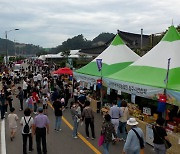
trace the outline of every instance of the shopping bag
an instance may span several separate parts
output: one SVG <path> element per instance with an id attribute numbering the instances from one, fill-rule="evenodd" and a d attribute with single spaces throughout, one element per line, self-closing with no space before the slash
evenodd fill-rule
<path id="1" fill-rule="evenodd" d="M 104 142 L 104 135 L 101 135 L 99 138 L 98 142 L 98 146 L 101 146 Z"/>

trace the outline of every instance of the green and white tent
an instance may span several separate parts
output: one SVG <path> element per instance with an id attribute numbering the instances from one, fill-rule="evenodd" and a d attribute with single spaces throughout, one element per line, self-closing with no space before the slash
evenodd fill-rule
<path id="1" fill-rule="evenodd" d="M 162 94 L 164 90 L 167 88 L 168 103 L 174 104 L 180 106 L 180 35 L 177 31 L 174 26 L 171 26 L 168 31 L 159 43 L 145 55 L 135 62 L 121 71 L 115 73 L 107 77 L 106 80 L 108 87 L 126 92 L 132 94 L 144 97 L 154 98 L 158 98 L 158 94 Z M 168 84 L 167 82 L 168 63 L 168 59 L 170 59 L 169 67 Z M 167 87 L 166 87 L 166 83 L 167 83 Z"/>
<path id="2" fill-rule="evenodd" d="M 125 68 L 126 67 L 131 64 L 138 59 L 139 59 L 139 56 L 135 53 L 128 47 L 127 47 L 118 34 L 117 34 L 113 40 L 108 48 L 107 48 L 98 56 L 92 61 L 83 67 L 79 69 L 74 72 L 74 75 L 76 79 L 81 81 L 88 82 L 92 84 L 96 84 L 98 78 L 99 79 L 100 78 L 114 73 Z M 98 68 L 96 63 L 96 59 L 102 59 L 102 69 L 99 73 Z"/>

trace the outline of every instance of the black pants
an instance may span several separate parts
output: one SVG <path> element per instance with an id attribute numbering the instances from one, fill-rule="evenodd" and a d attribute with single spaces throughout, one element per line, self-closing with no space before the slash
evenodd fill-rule
<path id="1" fill-rule="evenodd" d="M 43 154 L 45 154 L 47 153 L 46 140 L 46 128 L 36 128 L 36 138 L 37 150 L 38 154 L 42 154 L 41 145 L 42 142 Z"/>
<path id="2" fill-rule="evenodd" d="M 27 89 L 22 91 L 24 92 L 24 98 L 27 99 Z"/>
<path id="3" fill-rule="evenodd" d="M 1 117 L 2 120 L 5 116 L 4 117 L 5 113 L 5 105 L 0 105 Z"/>
<path id="4" fill-rule="evenodd" d="M 29 151 L 32 151 L 32 134 L 22 134 L 23 140 L 23 154 L 27 154 L 27 140 L 29 137 Z"/>
<path id="5" fill-rule="evenodd" d="M 89 124 L 91 129 L 92 135 L 92 137 L 95 138 L 94 127 L 94 122 L 90 119 L 92 118 L 85 118 L 85 126 L 86 132 L 86 136 L 89 137 Z"/>
<path id="6" fill-rule="evenodd" d="M 22 111 L 23 109 L 23 99 L 20 99 L 20 107 Z"/>

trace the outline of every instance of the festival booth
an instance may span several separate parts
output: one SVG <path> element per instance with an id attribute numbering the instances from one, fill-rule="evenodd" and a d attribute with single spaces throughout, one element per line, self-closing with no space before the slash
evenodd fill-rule
<path id="1" fill-rule="evenodd" d="M 66 82 L 72 81 L 73 73 L 73 72 L 70 68 L 66 67 L 62 68 L 60 68 L 57 70 L 53 72 L 52 73 L 52 74 L 57 75 L 63 75 L 65 80 L 68 81 Z"/>
<path id="2" fill-rule="evenodd" d="M 136 99 L 136 96 L 141 97 L 148 98 L 151 100 L 156 100 L 156 107 L 157 108 L 153 109 L 148 106 L 146 106 L 146 102 L 144 102 L 144 106 L 140 109 L 137 101 L 135 104 L 129 103 L 128 105 L 131 115 L 137 118 L 140 126 L 144 132 L 146 138 L 146 142 L 152 145 L 153 137 L 153 132 L 151 127 L 151 123 L 155 122 L 157 118 L 157 112 L 167 113 L 167 108 L 172 106 L 177 109 L 180 107 L 180 59 L 179 61 L 180 53 L 180 35 L 177 31 L 174 26 L 171 26 L 168 31 L 159 43 L 145 55 L 135 62 L 121 71 L 115 73 L 108 76 L 104 79 L 108 87 L 114 89 L 119 90 L 123 92 L 131 94 L 131 98 Z M 168 149 L 168 153 L 177 154 L 180 150 L 180 122 L 178 117 L 174 117 L 172 122 L 167 121 L 167 125 L 166 129 L 169 137 L 172 144 L 172 148 Z"/>
<path id="3" fill-rule="evenodd" d="M 129 48 L 127 47 L 118 34 L 114 37 L 114 38 L 109 47 L 104 50 L 101 54 L 92 61 L 85 66 L 79 69 L 74 72 L 74 77 L 82 83 L 84 88 L 86 86 L 88 89 L 93 86 L 93 88 L 94 95 L 99 88 L 101 88 L 101 96 L 102 94 L 103 96 L 105 87 L 101 86 L 103 81 L 103 77 L 114 73 L 125 68 L 129 65 L 131 64 L 138 59 L 139 59 L 139 56 Z M 91 96 L 87 96 L 87 97 L 91 102 L 91 106 L 96 113 L 97 107 L 97 102 L 101 101 L 102 104 L 102 100 L 98 97 L 92 97 L 93 93 Z"/>

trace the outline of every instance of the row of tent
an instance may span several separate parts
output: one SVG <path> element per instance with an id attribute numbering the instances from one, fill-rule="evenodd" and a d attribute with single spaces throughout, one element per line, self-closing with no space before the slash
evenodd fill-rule
<path id="1" fill-rule="evenodd" d="M 64 58 L 64 55 L 63 57 L 62 52 L 55 54 L 51 54 L 43 55 L 39 56 L 38 59 L 45 60 L 49 58 L 51 59 L 56 58 L 54 59 L 60 58 Z M 78 51 L 80 50 L 70 50 L 70 52 L 68 56 L 68 58 L 79 58 L 79 56 Z"/>
<path id="2" fill-rule="evenodd" d="M 73 72 L 76 79 L 82 81 L 86 82 L 91 83 L 91 85 L 95 84 L 99 78 L 102 78 L 104 84 L 109 88 L 132 94 L 134 95 L 152 99 L 158 99 L 160 95 L 164 93 L 164 90 L 166 90 L 167 102 L 174 105 L 180 106 L 180 35 L 174 26 L 170 26 L 168 31 L 159 43 L 146 54 L 142 57 L 140 57 L 134 52 L 129 48 L 127 47 L 118 34 L 115 37 L 110 46 L 106 49 L 97 57 L 87 65 Z M 98 71 L 96 60 L 98 59 L 102 59 L 102 70 Z"/>

